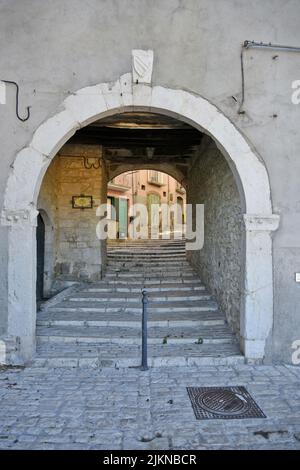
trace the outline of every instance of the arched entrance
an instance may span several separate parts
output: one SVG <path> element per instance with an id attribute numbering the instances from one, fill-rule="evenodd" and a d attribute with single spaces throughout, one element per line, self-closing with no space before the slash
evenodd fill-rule
<path id="1" fill-rule="evenodd" d="M 18 153 L 12 168 L 6 188 L 4 206 L 2 214 L 2 224 L 9 227 L 8 306 L 8 334 L 20 338 L 21 354 L 24 360 L 31 359 L 35 346 L 36 295 L 36 243 L 37 199 L 43 177 L 52 159 L 60 148 L 79 128 L 103 117 L 132 110 L 149 111 L 171 116 L 186 122 L 210 136 L 224 155 L 235 177 L 239 190 L 244 212 L 245 235 L 244 246 L 244 286 L 241 313 L 241 345 L 247 359 L 255 360 L 264 358 L 266 342 L 272 330 L 273 316 L 272 232 L 278 228 L 279 217 L 272 213 L 270 189 L 267 171 L 262 161 L 236 127 L 212 104 L 200 96 L 186 91 L 133 83 L 131 74 L 125 74 L 113 84 L 101 84 L 85 88 L 70 96 L 63 103 L 63 111 L 56 114 L 38 127 L 29 146 Z"/>

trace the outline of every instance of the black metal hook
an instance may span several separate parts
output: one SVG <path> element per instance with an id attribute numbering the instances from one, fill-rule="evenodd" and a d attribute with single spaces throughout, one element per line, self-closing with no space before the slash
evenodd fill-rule
<path id="1" fill-rule="evenodd" d="M 19 115 L 19 86 L 16 82 L 8 80 L 0 80 L 1 81 L 8 84 L 12 84 L 16 86 L 16 113 L 17 117 L 20 121 L 24 122 L 28 120 L 30 116 L 30 108 L 31 107 L 27 106 L 27 117 L 23 118 Z"/>
<path id="2" fill-rule="evenodd" d="M 100 158 L 92 157 L 82 157 L 84 162 L 84 167 L 87 169 L 99 169 L 101 166 L 101 160 Z M 89 158 L 95 161 L 92 163 L 89 162 Z"/>

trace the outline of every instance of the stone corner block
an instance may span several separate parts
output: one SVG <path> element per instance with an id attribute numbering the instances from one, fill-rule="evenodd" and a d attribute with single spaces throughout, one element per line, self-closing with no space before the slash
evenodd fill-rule
<path id="1" fill-rule="evenodd" d="M 246 359 L 249 360 L 263 360 L 263 359 L 265 355 L 265 340 L 259 340 L 257 339 L 253 340 L 242 338 L 241 342 L 241 346 L 244 353 Z"/>
<path id="2" fill-rule="evenodd" d="M 20 365 L 24 362 L 19 358 L 20 344 L 19 337 L 4 335 L 0 337 L 0 365 Z"/>

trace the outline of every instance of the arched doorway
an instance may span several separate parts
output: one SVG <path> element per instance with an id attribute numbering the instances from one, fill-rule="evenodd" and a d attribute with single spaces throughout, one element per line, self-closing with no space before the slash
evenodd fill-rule
<path id="1" fill-rule="evenodd" d="M 272 245 L 271 233 L 278 228 L 279 217 L 272 213 L 272 209 L 269 180 L 265 166 L 239 131 L 216 107 L 200 96 L 181 90 L 176 90 L 158 86 L 153 87 L 140 84 L 132 84 L 131 74 L 125 74 L 113 85 L 102 84 L 80 90 L 65 100 L 63 110 L 39 126 L 34 135 L 31 144 L 17 155 L 6 187 L 2 224 L 9 226 L 9 271 L 8 285 L 9 295 L 8 318 L 8 334 L 19 337 L 21 341 L 21 354 L 25 361 L 33 356 L 35 340 L 36 294 L 36 241 L 35 236 L 37 212 L 36 202 L 43 177 L 52 159 L 60 148 L 77 130 L 102 117 L 134 109 L 154 112 L 179 118 L 212 137 L 227 160 L 236 180 L 243 206 L 245 230 L 244 251 L 244 285 L 241 312 L 241 344 L 246 358 L 255 360 L 264 358 L 266 342 L 272 331 L 273 316 Z"/>

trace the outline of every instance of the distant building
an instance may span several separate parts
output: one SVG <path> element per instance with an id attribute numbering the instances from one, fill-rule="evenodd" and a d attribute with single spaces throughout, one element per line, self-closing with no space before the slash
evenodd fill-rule
<path id="1" fill-rule="evenodd" d="M 173 232 L 174 228 L 174 218 L 177 213 L 183 224 L 185 223 L 185 215 L 186 191 L 182 185 L 172 177 L 164 173 L 154 170 L 147 170 L 143 169 L 124 173 L 112 179 L 108 184 L 107 200 L 108 206 L 108 218 L 112 222 L 110 223 L 111 235 L 116 232 L 117 238 L 126 238 L 130 235 L 128 228 L 131 221 L 130 210 L 133 204 L 143 204 L 147 207 L 149 226 L 151 219 L 151 206 L 154 204 L 168 204 L 170 208 L 175 204 L 179 204 L 175 211 L 170 211 L 170 231 Z M 160 216 L 158 223 L 159 232 L 162 233 L 162 217 Z"/>

